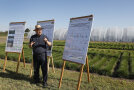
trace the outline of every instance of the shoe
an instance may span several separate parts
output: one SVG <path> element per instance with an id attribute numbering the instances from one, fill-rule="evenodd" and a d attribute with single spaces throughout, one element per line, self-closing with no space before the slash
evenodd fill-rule
<path id="1" fill-rule="evenodd" d="M 35 80 L 35 83 L 40 83 L 40 80 Z"/>
<path id="2" fill-rule="evenodd" d="M 36 80 L 31 80 L 30 84 L 31 83 L 32 84 L 36 84 L 41 82 Z"/>
<path id="3" fill-rule="evenodd" d="M 33 84 L 37 84 L 40 83 L 40 80 L 33 80 Z"/>
<path id="4" fill-rule="evenodd" d="M 49 85 L 47 83 L 43 83 L 43 88 L 45 88 Z"/>

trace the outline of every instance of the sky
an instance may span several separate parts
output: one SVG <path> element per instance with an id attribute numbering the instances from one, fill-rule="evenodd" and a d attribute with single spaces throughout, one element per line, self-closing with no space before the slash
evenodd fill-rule
<path id="1" fill-rule="evenodd" d="M 46 20 L 55 19 L 55 29 L 68 28 L 70 18 L 75 17 L 85 16 L 88 15 L 93 14 L 94 16 L 93 24 L 93 28 L 98 27 L 107 27 L 105 28 L 112 27 L 117 27 L 115 26 L 122 27 L 133 27 L 134 25 L 134 0 L 0 0 L 0 31 L 3 31 L 8 30 L 10 21 L 11 22 L 19 22 L 26 21 L 26 28 L 33 29 L 37 22 L 38 21 Z"/>

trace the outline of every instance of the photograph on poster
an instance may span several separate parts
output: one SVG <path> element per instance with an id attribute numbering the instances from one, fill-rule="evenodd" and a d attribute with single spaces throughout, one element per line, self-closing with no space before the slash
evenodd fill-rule
<path id="1" fill-rule="evenodd" d="M 13 47 L 13 39 L 10 40 L 10 38 L 7 43 L 7 47 Z"/>
<path id="2" fill-rule="evenodd" d="M 9 30 L 9 34 L 15 34 L 15 30 Z"/>
<path id="3" fill-rule="evenodd" d="M 13 40 L 14 38 L 14 36 L 8 36 L 8 40 Z"/>

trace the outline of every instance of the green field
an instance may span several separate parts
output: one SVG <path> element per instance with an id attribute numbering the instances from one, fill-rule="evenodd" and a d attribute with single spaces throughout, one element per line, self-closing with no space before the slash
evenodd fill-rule
<path id="1" fill-rule="evenodd" d="M 117 77 L 124 78 L 134 79 L 134 44 L 132 43 L 124 43 L 106 42 L 91 42 L 89 45 L 88 52 L 89 64 L 90 72 L 93 73 L 97 73 L 101 75 L 105 75 L 113 77 Z M 54 41 L 53 50 L 53 55 L 55 67 L 60 68 L 62 67 L 62 62 L 63 64 L 62 58 L 65 42 L 66 41 Z M 32 53 L 31 55 L 32 50 L 28 47 L 28 42 L 24 42 L 24 49 L 26 61 L 28 63 L 30 63 L 32 59 Z M 65 68 L 69 70 L 73 70 L 78 71 L 80 70 L 80 66 L 74 63 L 67 62 Z M 3 43 L 1 43 L 0 46 L 0 58 L 3 59 L 5 58 L 5 51 L 4 53 L 5 48 L 5 44 Z M 8 60 L 12 60 L 17 61 L 17 57 L 18 58 L 16 54 L 9 54 L 8 56 Z M 84 71 L 86 72 L 86 67 L 84 67 Z"/>
<path id="2" fill-rule="evenodd" d="M 7 31 L 5 32 L 0 32 L 0 36 L 7 36 L 8 32 Z"/>
<path id="3" fill-rule="evenodd" d="M 2 72 L 2 69 L 4 61 L 0 59 L 0 90 L 42 90 L 42 84 L 37 85 L 35 84 L 31 84 L 32 80 L 33 79 L 29 78 L 30 70 L 30 64 L 26 64 L 26 68 L 24 68 L 23 63 L 20 63 L 19 73 L 14 72 L 16 71 L 16 68 L 17 62 L 11 61 L 11 60 L 7 62 L 6 71 L 7 72 Z M 80 88 L 80 90 L 134 90 L 134 81 L 132 80 L 122 79 L 114 78 L 106 76 L 102 76 L 95 74 L 91 74 L 90 77 L 90 83 L 88 83 L 87 78 L 87 72 L 83 73 L 82 80 Z M 55 73 L 53 73 L 51 68 L 50 67 L 50 71 L 48 75 L 48 87 L 43 90 L 75 90 L 76 90 L 77 84 L 78 82 L 79 72 L 69 70 L 65 70 L 64 73 L 61 88 L 59 89 L 58 88 L 59 81 L 60 77 L 61 69 L 59 69 L 55 68 Z"/>

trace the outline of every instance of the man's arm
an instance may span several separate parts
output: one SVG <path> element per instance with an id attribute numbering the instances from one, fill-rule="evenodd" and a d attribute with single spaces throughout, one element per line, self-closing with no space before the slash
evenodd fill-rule
<path id="1" fill-rule="evenodd" d="M 35 42 L 33 42 L 33 40 L 34 39 L 30 38 L 29 47 L 32 48 L 33 44 L 35 44 Z"/>
<path id="2" fill-rule="evenodd" d="M 45 36 L 44 40 L 48 46 L 52 46 L 52 43 L 48 41 L 48 40 Z"/>
<path id="3" fill-rule="evenodd" d="M 30 48 L 32 48 L 33 44 L 34 44 L 36 43 L 32 41 L 29 45 Z"/>

